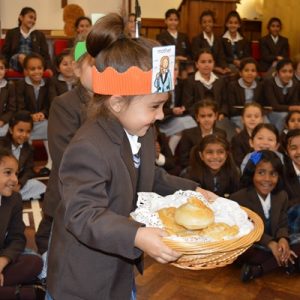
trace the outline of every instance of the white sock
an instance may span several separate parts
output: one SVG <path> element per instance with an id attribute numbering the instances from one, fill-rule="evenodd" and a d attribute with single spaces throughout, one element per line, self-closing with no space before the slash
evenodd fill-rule
<path id="1" fill-rule="evenodd" d="M 47 164 L 44 166 L 50 170 L 52 169 L 52 161 L 49 150 L 48 141 L 49 140 L 45 140 L 43 141 L 44 145 L 48 158 Z"/>
<path id="2" fill-rule="evenodd" d="M 176 134 L 171 136 L 169 140 L 169 146 L 173 155 L 175 154 L 175 151 L 178 144 L 182 136 L 181 132 Z"/>

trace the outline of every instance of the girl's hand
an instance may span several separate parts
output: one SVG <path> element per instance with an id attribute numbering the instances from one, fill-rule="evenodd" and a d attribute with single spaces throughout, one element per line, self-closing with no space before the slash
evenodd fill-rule
<path id="1" fill-rule="evenodd" d="M 39 120 L 39 113 L 35 113 L 31 115 L 31 116 L 33 120 L 33 122 L 38 122 Z"/>
<path id="2" fill-rule="evenodd" d="M 239 68 L 240 66 L 240 60 L 236 59 L 234 61 L 233 59 L 233 64 Z"/>
<path id="3" fill-rule="evenodd" d="M 172 110 L 174 115 L 181 115 L 183 112 L 181 107 L 174 107 Z"/>
<path id="4" fill-rule="evenodd" d="M 45 120 L 45 116 L 44 113 L 40 112 L 39 113 L 39 121 L 41 121 Z"/>
<path id="5" fill-rule="evenodd" d="M 186 57 L 182 56 L 176 56 L 176 59 L 183 61 L 186 61 L 188 59 Z"/>
<path id="6" fill-rule="evenodd" d="M 158 228 L 140 227 L 136 233 L 135 242 L 135 246 L 145 252 L 150 256 L 156 260 L 157 262 L 165 264 L 177 260 L 182 254 L 177 252 L 173 250 L 163 243 L 162 238 L 169 235 L 163 230 Z"/>
<path id="7" fill-rule="evenodd" d="M 281 238 L 278 242 L 279 248 L 280 253 L 281 251 L 281 260 L 284 265 L 288 265 L 288 261 L 290 261 L 292 263 L 294 263 L 294 258 L 297 258 L 297 255 L 291 250 L 290 249 L 288 242 L 285 238 Z"/>
<path id="8" fill-rule="evenodd" d="M 218 117 L 219 122 L 220 121 L 224 119 L 225 118 L 224 114 L 220 113 Z"/>
<path id="9" fill-rule="evenodd" d="M 0 127 L 1 127 L 5 124 L 4 121 L 0 120 Z"/>
<path id="10" fill-rule="evenodd" d="M 281 251 L 279 250 L 280 248 L 277 242 L 273 241 L 269 242 L 268 246 L 271 250 L 273 255 L 275 258 L 277 262 L 278 266 L 282 266 L 283 265 L 281 259 Z"/>
<path id="11" fill-rule="evenodd" d="M 0 273 L 0 287 L 3 287 L 4 283 L 4 277 L 3 273 Z"/>
<path id="12" fill-rule="evenodd" d="M 212 192 L 201 188 L 197 186 L 196 191 L 197 192 L 203 195 L 207 200 L 207 201 L 212 202 L 213 202 L 220 196 L 218 196 Z"/>

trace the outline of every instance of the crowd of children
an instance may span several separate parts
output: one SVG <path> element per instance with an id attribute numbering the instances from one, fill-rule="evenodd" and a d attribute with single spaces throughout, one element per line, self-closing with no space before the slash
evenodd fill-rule
<path id="1" fill-rule="evenodd" d="M 224 34 L 219 38 L 213 31 L 215 17 L 212 11 L 203 11 L 200 17 L 202 32 L 190 42 L 187 35 L 177 30 L 180 18 L 178 10 L 170 9 L 165 14 L 166 29 L 156 38 L 160 43 L 142 38 L 135 39 L 134 14 L 126 25 L 118 14 L 109 14 L 92 27 L 89 18 L 83 17 L 77 20 L 78 34 L 86 37 L 87 41 L 75 44 L 75 62 L 73 52 L 66 48 L 51 62 L 43 33 L 33 29 L 36 18 L 35 9 L 27 7 L 20 12 L 19 27 L 8 31 L 0 60 L 0 184 L 9 170 L 12 183 L 0 185 L 0 214 L 7 203 L 18 210 L 18 230 L 19 246 L 13 256 L 5 255 L 5 243 L 1 243 L 0 264 L 0 299 L 6 292 L 2 287 L 8 263 L 22 258 L 25 244 L 23 223 L 20 219 L 20 192 L 23 200 L 40 197 L 44 193 L 43 218 L 36 236 L 38 251 L 46 262 L 49 255 L 48 278 L 49 299 L 93 298 L 98 297 L 135 299 L 134 265 L 142 272 L 141 255 L 143 250 L 160 263 L 175 261 L 181 255 L 162 243 L 161 239 L 166 233 L 158 229 L 144 227 L 127 217 L 135 206 L 137 191 L 155 191 L 165 196 L 179 189 L 199 190 L 211 197 L 218 196 L 230 198 L 258 213 L 264 221 L 265 229 L 262 239 L 239 258 L 242 263 L 242 281 L 248 281 L 281 265 L 289 273 L 300 270 L 299 254 L 300 218 L 300 109 L 299 60 L 292 61 L 288 57 L 288 40 L 279 35 L 282 25 L 278 18 L 272 18 L 268 25 L 269 34 L 261 39 L 262 59 L 258 64 L 250 55 L 250 45 L 241 30 L 241 18 L 235 10 L 226 17 Z M 145 72 L 152 69 L 151 50 L 158 45 L 176 45 L 175 74 L 169 74 L 168 93 L 156 81 L 156 93 L 123 95 L 113 84 L 107 83 L 110 94 L 101 94 L 101 85 L 96 82 L 96 73 L 105 73 L 106 68 L 111 67 L 126 77 L 126 70 L 134 66 Z M 47 187 L 35 179 L 31 140 L 43 140 L 49 159 L 39 175 L 51 174 Z M 24 78 L 12 83 L 5 79 L 6 66 L 24 72 Z M 34 273 L 16 282 L 4 281 L 9 286 L 32 282 L 42 268 L 38 265 Z M 107 273 L 100 278 L 92 276 L 104 268 Z M 49 68 L 52 78 L 45 78 L 44 71 Z M 258 78 L 258 71 L 267 72 L 265 78 Z M 49 252 L 48 248 L 52 227 L 53 231 Z M 161 63 L 163 67 L 167 60 L 163 56 Z"/>

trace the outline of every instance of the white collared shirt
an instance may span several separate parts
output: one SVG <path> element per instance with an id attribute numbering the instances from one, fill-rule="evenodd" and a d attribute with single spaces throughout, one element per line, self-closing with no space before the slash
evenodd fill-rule
<path id="1" fill-rule="evenodd" d="M 278 41 L 279 37 L 278 36 L 274 37 L 272 34 L 271 37 L 274 43 L 276 44 Z"/>
<path id="2" fill-rule="evenodd" d="M 268 218 L 269 220 L 271 205 L 271 196 L 270 192 L 264 200 L 257 192 L 257 194 L 262 206 L 264 214 L 267 220 Z"/>
<path id="3" fill-rule="evenodd" d="M 124 130 L 127 136 L 131 147 L 132 155 L 134 155 L 138 154 L 139 151 L 141 146 L 141 143 L 138 142 L 138 138 L 140 138 L 138 136 L 129 134 L 124 128 Z"/>
<path id="4" fill-rule="evenodd" d="M 16 146 L 12 144 L 12 153 L 17 160 L 19 160 L 22 147 L 24 146 L 22 145 Z"/>
<path id="5" fill-rule="evenodd" d="M 35 30 L 34 28 L 31 28 L 28 33 L 25 33 L 20 26 L 20 32 L 22 36 L 26 39 L 30 36 L 31 32 Z"/>
<path id="6" fill-rule="evenodd" d="M 205 40 L 206 39 L 210 47 L 212 47 L 214 43 L 214 36 L 213 32 L 210 38 L 203 30 L 203 35 Z"/>
<path id="7" fill-rule="evenodd" d="M 223 38 L 227 38 L 231 43 L 231 44 L 235 44 L 233 43 L 240 41 L 238 40 L 243 40 L 243 38 L 239 32 L 238 31 L 235 38 L 234 38 L 231 36 L 229 31 L 228 30 L 224 33 Z"/>
<path id="8" fill-rule="evenodd" d="M 29 78 L 31 77 L 26 76 L 25 78 L 25 82 L 30 85 L 33 86 L 34 90 L 34 95 L 35 93 L 36 101 L 38 99 L 40 87 L 44 86 L 45 84 L 45 83 L 44 79 L 41 79 L 41 82 L 37 85 L 33 84 L 31 79 Z"/>
<path id="9" fill-rule="evenodd" d="M 212 72 L 211 71 L 210 78 L 207 82 L 206 78 L 205 80 L 199 71 L 198 70 L 195 74 L 195 79 L 196 81 L 200 81 L 203 85 L 209 89 L 213 88 L 212 87 L 212 84 L 219 78 Z"/>
<path id="10" fill-rule="evenodd" d="M 296 174 L 299 178 L 300 175 L 300 171 L 294 162 L 292 161 L 293 166 Z"/>
<path id="11" fill-rule="evenodd" d="M 7 85 L 7 81 L 4 77 L 1 81 L 0 79 L 0 89 L 6 86 Z"/>
<path id="12" fill-rule="evenodd" d="M 291 80 L 289 80 L 288 84 L 285 85 L 284 86 L 282 82 L 278 76 L 277 74 L 274 79 L 275 79 L 275 82 L 278 87 L 282 88 L 282 91 L 285 96 L 288 92 L 288 88 L 292 87 L 293 86 L 293 82 L 292 78 Z"/>

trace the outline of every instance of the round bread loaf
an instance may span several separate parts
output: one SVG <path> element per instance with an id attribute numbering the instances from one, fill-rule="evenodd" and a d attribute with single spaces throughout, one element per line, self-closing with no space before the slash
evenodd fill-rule
<path id="1" fill-rule="evenodd" d="M 195 197 L 190 197 L 187 202 L 176 209 L 175 214 L 175 219 L 176 223 L 183 226 L 188 229 L 192 230 L 201 229 L 205 228 L 214 222 L 214 215 L 213 211 L 209 208 L 201 201 Z"/>

